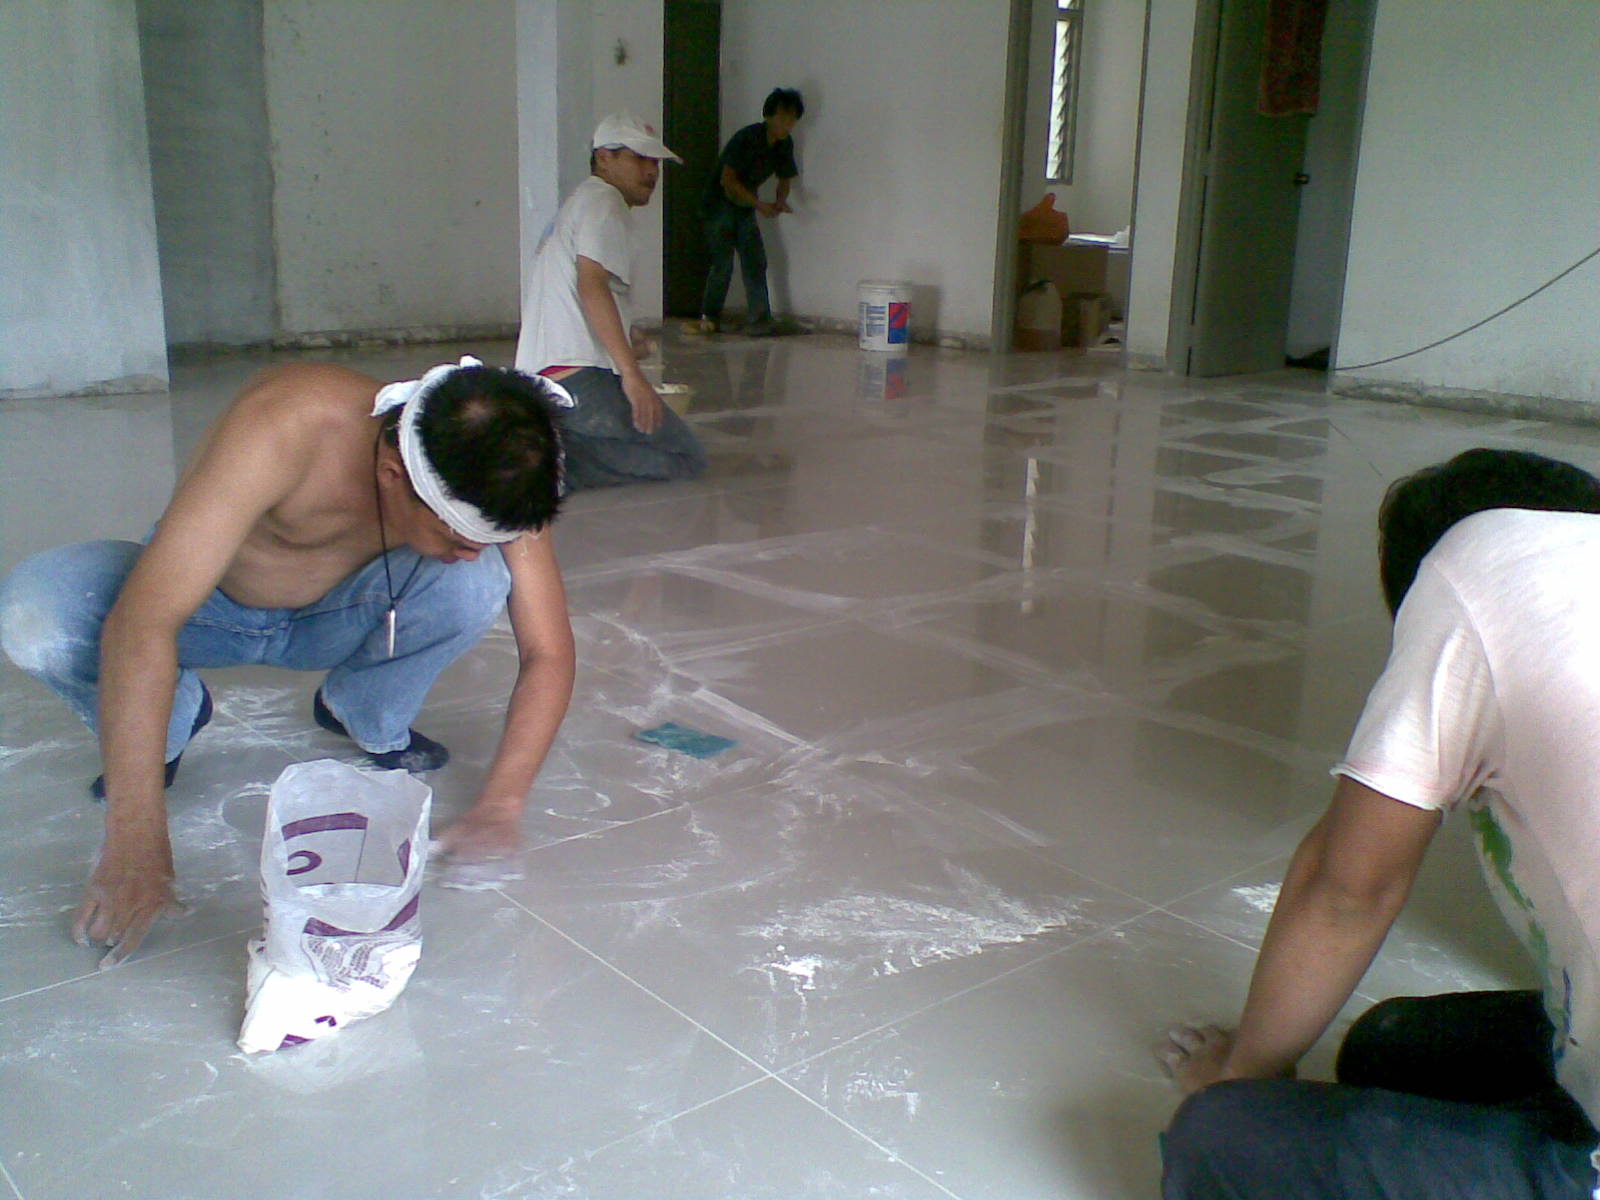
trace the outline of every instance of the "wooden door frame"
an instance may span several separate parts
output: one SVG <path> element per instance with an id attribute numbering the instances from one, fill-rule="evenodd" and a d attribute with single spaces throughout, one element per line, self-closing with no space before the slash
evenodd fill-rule
<path id="1" fill-rule="evenodd" d="M 1028 94 L 1028 77 L 1032 0 L 1009 0 L 1005 93 L 1002 124 L 1001 175 L 999 183 L 990 346 L 996 352 L 1009 352 L 1012 347 L 1012 331 L 1016 311 L 1017 233 L 1020 212 Z"/>
<path id="2" fill-rule="evenodd" d="M 1188 376 L 1199 275 L 1199 259 L 1212 119 L 1214 106 L 1223 0 L 1197 0 L 1192 58 L 1197 67 L 1192 73 L 1176 232 L 1166 354 L 1167 370 Z"/>
<path id="3" fill-rule="evenodd" d="M 681 115 L 672 103 L 675 94 L 673 74 L 674 60 L 672 37 L 675 0 L 663 0 L 663 135 L 668 144 L 687 156 L 684 165 L 673 168 L 671 189 L 663 188 L 662 269 L 662 309 L 664 321 L 676 316 L 700 316 L 698 298 L 704 285 L 710 250 L 705 250 L 698 198 L 707 167 L 696 160 L 697 139 L 686 137 L 675 127 Z M 717 68 L 712 74 L 716 88 L 716 101 L 713 107 L 715 127 L 708 146 L 712 162 L 721 148 L 721 89 L 720 36 L 722 0 L 693 0 L 699 7 L 718 12 Z M 693 228 L 694 257 L 692 273 L 684 271 L 685 263 L 671 261 L 678 248 L 672 237 L 678 226 L 668 224 L 666 209 L 668 203 L 674 207 L 673 219 Z M 670 302 L 674 286 L 684 294 L 684 305 Z M 685 308 L 691 289 L 697 302 Z M 689 212 L 679 214 L 677 204 L 688 205 Z M 686 281 L 691 277 L 696 281 L 692 290 Z"/>

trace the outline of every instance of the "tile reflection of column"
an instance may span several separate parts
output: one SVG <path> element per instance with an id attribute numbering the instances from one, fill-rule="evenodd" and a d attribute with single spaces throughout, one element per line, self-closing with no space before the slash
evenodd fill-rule
<path id="1" fill-rule="evenodd" d="M 1392 481 L 1374 468 L 1372 456 L 1330 423 L 1325 452 L 1322 509 L 1316 535 L 1309 620 L 1311 631 L 1305 653 L 1299 727 L 1309 733 L 1319 733 L 1331 750 L 1337 751 L 1351 732 L 1367 692 L 1381 670 L 1388 646 L 1389 624 L 1377 578 L 1376 514 L 1383 492 Z"/>
<path id="2" fill-rule="evenodd" d="M 1107 586 L 1146 578 L 1155 563 L 1154 499 L 1162 432 L 1161 409 L 1129 395 L 1125 381 L 1104 381 L 1095 395 L 1096 421 L 1080 423 L 1066 448 L 1068 468 L 1073 476 L 1069 489 L 1074 506 L 1100 517 L 1099 528 L 1085 523 L 1085 535 L 1101 538 L 1097 558 L 1099 583 L 1096 612 L 1083 614 L 1095 622 L 1095 639 L 1085 639 L 1085 652 L 1092 667 L 1105 678 L 1127 680 L 1136 676 L 1151 659 L 1149 608 L 1144 604 L 1123 602 Z M 1108 721 L 1096 725 L 1093 758 L 1099 776 L 1138 775 L 1146 755 L 1144 726 L 1138 721 Z"/>
<path id="3" fill-rule="evenodd" d="M 1022 575 L 1022 592 L 1019 603 L 1019 610 L 1024 614 L 1031 614 L 1035 608 L 1035 586 L 1034 575 L 1036 543 L 1038 528 L 1038 487 L 1040 466 L 1038 456 L 1029 454 L 1027 461 L 1024 494 L 1024 520 L 1021 557 Z"/>
<path id="4" fill-rule="evenodd" d="M 1022 468 L 1020 482 L 1020 534 L 1007 522 L 1007 544 L 990 547 L 1017 559 L 1021 581 L 1016 610 L 1026 617 L 1039 610 L 1040 578 L 1064 566 L 1100 582 L 1092 607 L 1081 614 L 1089 627 L 1076 643 L 1116 674 L 1125 674 L 1128 664 L 1144 661 L 1146 620 L 1143 606 L 1112 602 L 1104 587 L 1107 581 L 1143 579 L 1153 564 L 1153 489 L 1162 428 L 1159 407 L 1124 402 L 1119 383 L 1072 380 L 1052 389 L 992 395 L 985 442 L 1017 451 Z"/>
<path id="5" fill-rule="evenodd" d="M 715 356 L 720 369 L 708 373 L 713 408 L 718 412 L 728 414 L 717 419 L 717 428 L 736 436 L 753 436 L 759 429 L 771 430 L 770 417 L 758 426 L 759 417 L 739 416 L 745 410 L 763 408 L 769 404 L 767 383 L 773 348 L 768 345 L 730 350 Z"/>
<path id="6" fill-rule="evenodd" d="M 711 427 L 726 440 L 724 449 L 712 449 L 721 470 L 738 474 L 780 472 L 786 477 L 793 467 L 792 457 L 780 443 L 777 414 L 785 397 L 782 384 L 789 356 L 787 348 L 757 344 L 738 348 L 719 356 L 723 364 L 722 386 L 728 399 L 717 407 L 721 410 Z"/>
<path id="7" fill-rule="evenodd" d="M 1156 562 L 1155 490 L 1162 436 L 1162 412 L 1157 406 L 1132 402 L 1122 380 L 1105 386 L 1103 397 L 1117 401 L 1109 433 L 1109 449 L 1102 444 L 1099 453 L 1105 461 L 1106 492 L 1102 513 L 1105 523 L 1104 578 L 1115 581 L 1144 580 L 1150 573 Z M 1132 668 L 1149 660 L 1151 634 L 1146 605 L 1117 603 L 1102 606 L 1100 662 L 1112 674 L 1126 677 Z M 1094 447 L 1084 446 L 1086 456 Z"/>

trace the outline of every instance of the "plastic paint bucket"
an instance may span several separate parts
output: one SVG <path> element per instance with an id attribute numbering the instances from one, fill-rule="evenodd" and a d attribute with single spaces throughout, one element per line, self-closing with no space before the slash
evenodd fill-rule
<path id="1" fill-rule="evenodd" d="M 909 320 L 912 289 L 910 283 L 891 281 L 862 281 L 858 289 L 859 345 L 861 349 L 878 351 L 903 350 L 909 345 Z"/>

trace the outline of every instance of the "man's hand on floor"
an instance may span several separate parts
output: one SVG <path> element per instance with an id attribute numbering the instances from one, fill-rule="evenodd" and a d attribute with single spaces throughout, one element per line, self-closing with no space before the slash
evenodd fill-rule
<path id="1" fill-rule="evenodd" d="M 470 810 L 443 831 L 434 841 L 435 867 L 442 887 L 481 888 L 520 878 L 522 874 L 519 855 L 522 847 L 521 814 L 507 815 Z"/>
<path id="2" fill-rule="evenodd" d="M 1233 1044 L 1234 1034 L 1217 1026 L 1198 1027 L 1179 1025 L 1168 1030 L 1166 1041 L 1155 1050 L 1156 1056 L 1182 1093 L 1186 1096 L 1220 1080 L 1225 1063 Z"/>
<path id="3" fill-rule="evenodd" d="M 176 898 L 170 854 L 153 851 L 142 853 L 114 852 L 108 845 L 89 881 L 85 899 L 76 912 L 72 928 L 73 938 L 84 946 L 99 944 L 109 948 L 99 965 L 102 970 L 114 966 L 133 956 L 158 919 L 183 915 L 187 910 Z"/>

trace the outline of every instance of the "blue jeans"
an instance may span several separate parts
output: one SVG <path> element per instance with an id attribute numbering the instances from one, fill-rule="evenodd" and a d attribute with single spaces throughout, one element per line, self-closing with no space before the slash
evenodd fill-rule
<path id="1" fill-rule="evenodd" d="M 746 308 L 750 321 L 772 318 L 767 282 L 767 259 L 755 209 L 720 204 L 705 217 L 705 231 L 711 255 L 711 262 L 702 301 L 702 315 L 714 319 L 720 318 L 731 279 L 733 255 L 737 249 L 746 296 Z"/>
<path id="2" fill-rule="evenodd" d="M 584 367 L 558 381 L 575 398 L 575 408 L 556 410 L 565 451 L 567 483 L 574 489 L 696 477 L 704 471 L 708 460 L 695 434 L 675 412 L 664 408 L 662 424 L 653 435 L 639 432 L 632 423 L 632 409 L 617 373 L 598 367 Z"/>
<path id="3" fill-rule="evenodd" d="M 1487 992 L 1389 1000 L 1375 1007 L 1353 1026 L 1340 1053 L 1337 1084 L 1283 1080 L 1229 1081 L 1192 1094 L 1178 1111 L 1164 1143 L 1163 1200 L 1589 1200 L 1597 1178 L 1589 1158 L 1598 1137 L 1580 1109 L 1555 1082 L 1550 1047 L 1551 1030 L 1536 993 Z"/>
<path id="4" fill-rule="evenodd" d="M 480 639 L 504 608 L 510 577 L 498 548 L 490 547 L 475 562 L 446 564 L 404 548 L 388 552 L 398 596 L 395 657 L 387 657 L 386 613 L 390 604 L 382 558 L 371 561 L 310 605 L 297 609 L 264 609 L 240 605 L 216 589 L 182 627 L 177 640 L 179 674 L 164 756 L 169 762 L 185 749 L 203 692 L 195 669 L 257 664 L 328 673 L 321 690 L 327 706 L 362 748 L 373 754 L 403 749 L 410 743 L 409 728 L 438 674 Z M 91 729 L 97 729 L 101 629 L 143 547 L 130 541 L 98 541 L 49 549 L 23 560 L 0 585 L 0 645 L 18 667 L 53 688 Z"/>

